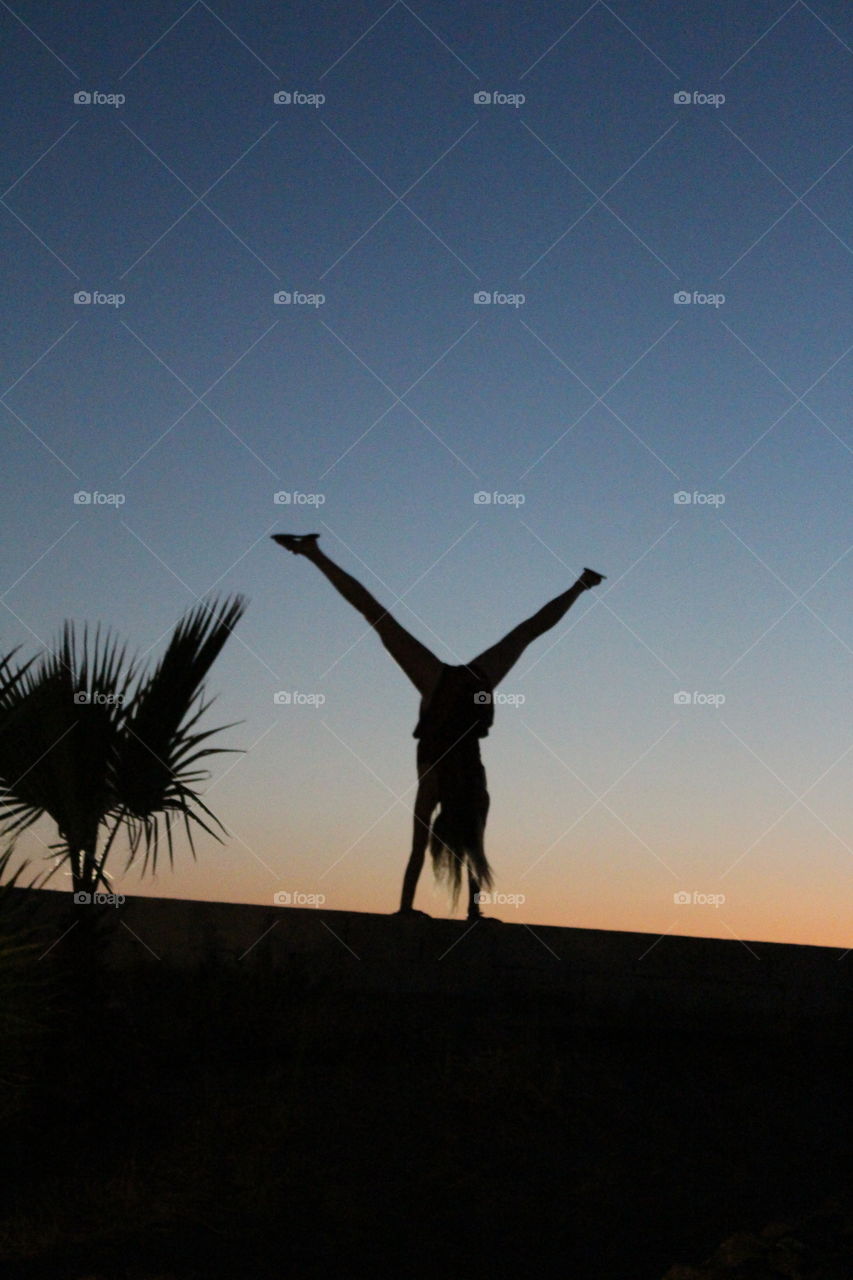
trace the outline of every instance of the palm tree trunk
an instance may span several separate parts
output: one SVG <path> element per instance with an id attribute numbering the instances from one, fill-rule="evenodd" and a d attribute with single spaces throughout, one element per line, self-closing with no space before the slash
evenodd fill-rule
<path id="1" fill-rule="evenodd" d="M 72 883 L 72 890 L 75 894 L 85 889 L 81 859 L 81 850 L 69 848 L 67 854 L 67 858 L 71 869 Z"/>
<path id="2" fill-rule="evenodd" d="M 97 871 L 97 834 L 86 844 L 82 851 L 82 872 L 83 888 L 90 894 L 94 894 L 97 889 L 98 878 Z"/>
<path id="3" fill-rule="evenodd" d="M 114 839 L 126 816 L 126 809 L 121 809 L 117 816 L 113 827 L 106 841 L 102 852 L 94 867 L 94 886 L 91 892 L 97 892 L 102 878 L 107 889 L 109 884 L 103 874 L 103 868 Z"/>

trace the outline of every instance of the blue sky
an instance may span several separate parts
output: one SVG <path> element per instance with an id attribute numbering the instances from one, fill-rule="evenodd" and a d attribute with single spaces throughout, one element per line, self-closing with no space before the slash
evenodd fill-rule
<path id="1" fill-rule="evenodd" d="M 197 865 L 182 846 L 175 874 L 118 877 L 124 891 L 263 902 L 279 891 L 323 893 L 328 907 L 393 910 L 409 844 L 417 698 L 373 636 L 312 568 L 269 543 L 269 531 L 311 531 L 444 661 L 465 661 L 570 584 L 586 564 L 609 576 L 506 677 L 505 689 L 525 701 L 500 708 L 484 752 L 493 802 L 486 842 L 502 892 L 523 896 L 526 921 L 847 945 L 851 929 L 850 724 L 851 23 L 847 5 L 780 3 L 263 5 L 91 4 L 73 14 L 39 2 L 2 7 L 4 97 L 14 125 L 3 152 L 4 347 L 2 408 L 4 477 L 0 631 L 3 648 L 51 645 L 64 618 L 103 622 L 152 655 L 184 610 L 212 592 L 245 592 L 250 608 L 210 677 L 211 723 L 242 720 L 227 742 L 247 749 L 213 774 L 208 800 L 233 834 L 226 848 L 201 841 Z M 20 842 L 36 858 L 52 835 L 47 824 Z M 418 905 L 446 914 L 425 873 Z M 275 703 L 278 691 L 324 695 L 324 703 Z M 114 301 L 74 303 L 80 292 Z"/>

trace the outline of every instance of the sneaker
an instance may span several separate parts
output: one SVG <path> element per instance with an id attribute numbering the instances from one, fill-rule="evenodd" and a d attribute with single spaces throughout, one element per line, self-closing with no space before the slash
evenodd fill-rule
<path id="1" fill-rule="evenodd" d="M 317 532 L 303 535 L 289 535 L 283 534 L 275 535 L 271 535 L 272 539 L 285 548 L 295 554 L 299 554 L 305 551 L 307 545 L 315 545 L 320 535 Z"/>

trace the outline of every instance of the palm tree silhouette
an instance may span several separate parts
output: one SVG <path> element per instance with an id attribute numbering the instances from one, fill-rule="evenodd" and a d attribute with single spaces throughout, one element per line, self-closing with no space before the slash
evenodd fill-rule
<path id="1" fill-rule="evenodd" d="M 203 758 L 229 749 L 199 745 L 226 726 L 199 732 L 195 727 L 211 702 L 205 702 L 203 681 L 247 605 L 243 597 L 236 596 L 219 604 L 203 602 L 180 620 L 159 663 L 150 674 L 126 657 L 126 648 L 97 628 L 91 644 L 87 627 L 79 646 L 73 623 L 66 622 L 57 649 L 16 667 L 17 649 L 0 658 L 0 833 L 14 838 L 46 814 L 55 822 L 60 840 L 49 849 L 56 861 L 50 875 L 68 863 L 74 892 L 94 893 L 110 884 L 104 867 L 118 831 L 125 829 L 130 849 L 127 868 L 144 849 L 142 871 L 156 871 L 161 819 L 165 820 L 170 866 L 174 863 L 171 822 L 182 815 L 194 859 L 191 821 L 219 840 L 200 812 L 225 831 L 194 788 L 210 774 L 196 767 Z"/>

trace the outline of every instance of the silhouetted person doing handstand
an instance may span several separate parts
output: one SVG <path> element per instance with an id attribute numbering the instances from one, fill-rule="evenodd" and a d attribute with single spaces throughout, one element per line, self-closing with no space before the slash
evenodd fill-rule
<path id="1" fill-rule="evenodd" d="M 413 913 L 415 891 L 429 844 L 436 877 L 448 882 L 455 905 L 465 871 L 469 888 L 468 919 L 480 918 L 479 892 L 492 887 L 493 875 L 484 851 L 484 831 L 490 801 L 478 741 L 488 733 L 493 721 L 493 692 L 532 641 L 556 625 L 584 591 L 599 584 L 604 576 L 586 568 L 575 584 L 470 662 L 457 667 L 444 663 L 402 627 L 360 583 L 319 550 L 316 534 L 272 536 L 276 542 L 293 553 L 303 555 L 319 568 L 344 598 L 363 615 L 421 695 L 420 714 L 416 728 L 418 784 L 414 808 L 414 830 L 412 848 L 403 883 L 400 913 Z"/>

